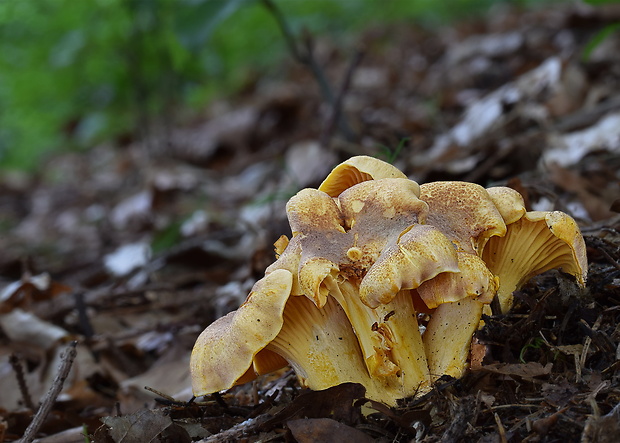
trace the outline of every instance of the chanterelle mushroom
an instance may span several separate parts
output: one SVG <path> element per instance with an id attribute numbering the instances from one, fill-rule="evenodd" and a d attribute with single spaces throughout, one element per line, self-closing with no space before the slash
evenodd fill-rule
<path id="1" fill-rule="evenodd" d="M 335 167 L 331 173 L 325 179 L 318 189 L 333 197 L 337 197 L 341 192 L 355 185 L 364 181 L 381 179 L 386 178 L 408 178 L 400 170 L 389 164 L 368 156 L 355 156 Z M 419 194 L 419 190 L 415 194 Z"/>
<path id="2" fill-rule="evenodd" d="M 336 199 L 321 191 L 309 189 L 301 191 L 288 202 L 287 209 L 293 237 L 277 261 L 267 269 L 267 273 L 283 268 L 293 273 L 297 280 L 293 294 L 306 296 L 320 310 L 332 299 L 343 309 L 358 341 L 363 365 L 370 376 L 369 380 L 356 379 L 348 380 L 365 384 L 368 396 L 392 404 L 398 399 L 429 388 L 430 380 L 426 358 L 409 290 L 442 272 L 459 272 L 456 251 L 446 237 L 433 227 L 423 225 L 429 207 L 417 198 L 419 187 L 412 181 L 400 177 L 361 182 L 341 192 Z M 403 269 L 396 273 L 382 257 L 395 257 L 400 254 L 409 266 L 406 284 L 402 283 Z M 368 304 L 360 295 L 360 286 L 366 283 L 376 289 L 365 292 L 374 298 L 380 292 L 381 300 Z M 308 377 L 303 380 L 311 387 L 314 381 Z"/>
<path id="3" fill-rule="evenodd" d="M 500 280 L 490 272 L 478 254 L 491 237 L 506 235 L 506 226 L 501 214 L 484 188 L 479 185 L 471 183 L 446 181 L 428 183 L 421 186 L 421 197 L 429 206 L 428 223 L 438 227 L 452 242 L 458 250 L 460 274 L 442 274 L 418 287 L 418 293 L 428 307 L 435 310 L 431 317 L 424 335 L 424 342 L 431 375 L 435 379 L 445 375 L 460 378 L 465 370 L 471 341 L 473 334 L 477 329 L 482 315 L 483 305 L 491 302 L 497 291 Z"/>
<path id="4" fill-rule="evenodd" d="M 302 189 L 286 206 L 293 238 L 281 237 L 276 244 L 277 258 L 239 309 L 214 322 L 200 335 L 192 352 L 191 367 L 194 394 L 198 396 L 229 388 L 289 364 L 293 367 L 303 385 L 319 390 L 345 382 L 358 382 L 366 387 L 368 397 L 393 406 L 398 399 L 429 391 L 432 381 L 445 374 L 460 378 L 466 367 L 471 338 L 478 326 L 483 308 L 498 294 L 502 308 L 510 309 L 512 292 L 534 274 L 558 267 L 576 276 L 581 285 L 585 278 L 585 248 L 575 222 L 564 213 L 526 213 L 519 194 L 508 188 L 488 188 L 464 182 L 435 182 L 419 186 L 391 165 L 369 157 L 355 157 L 336 167 L 318 189 Z M 418 324 L 417 315 L 421 310 L 431 317 L 423 334 Z"/>
<path id="5" fill-rule="evenodd" d="M 587 272 L 587 264 L 585 242 L 575 221 L 568 215 L 560 211 L 546 212 L 532 211 L 524 212 L 524 216 L 507 225 L 508 229 L 506 236 L 491 238 L 482 252 L 482 257 L 490 270 L 499 277 L 501 283 L 497 294 L 502 312 L 506 313 L 512 307 L 513 299 L 512 293 L 534 276 L 551 269 L 559 269 L 574 276 L 579 286 L 584 286 Z"/>

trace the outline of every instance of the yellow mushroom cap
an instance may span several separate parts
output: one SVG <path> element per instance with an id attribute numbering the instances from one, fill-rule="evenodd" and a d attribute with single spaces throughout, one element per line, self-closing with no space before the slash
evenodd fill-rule
<path id="1" fill-rule="evenodd" d="M 574 276 L 580 286 L 584 286 L 587 273 L 587 261 L 585 243 L 575 220 L 561 211 L 545 212 L 533 211 L 527 213 L 519 220 L 508 225 L 507 234 L 503 237 L 494 237 L 489 240 L 482 253 L 482 257 L 488 267 L 500 280 L 498 295 L 502 312 L 507 312 L 512 305 L 512 293 L 534 276 L 551 269 L 559 269 Z"/>
<path id="2" fill-rule="evenodd" d="M 286 208 L 294 236 L 269 271 L 279 268 L 279 261 L 289 270 L 294 261 L 289 256 L 289 250 L 299 254 L 298 280 L 300 293 L 305 296 L 290 298 L 284 315 L 291 320 L 303 314 L 288 306 L 304 307 L 303 316 L 324 323 L 326 311 L 335 316 L 334 302 L 343 310 L 350 328 L 355 332 L 364 372 L 371 380 L 359 376 L 359 367 L 355 369 L 356 379 L 367 387 L 368 395 L 393 404 L 395 400 L 429 388 L 429 378 L 426 359 L 410 293 L 396 289 L 390 300 L 375 311 L 363 303 L 360 297 L 360 283 L 380 255 L 401 240 L 405 246 L 414 233 L 406 234 L 414 226 L 421 231 L 431 231 L 440 241 L 457 268 L 456 250 L 448 239 L 432 227 L 423 227 L 418 223 L 425 220 L 428 205 L 417 198 L 418 185 L 410 180 L 399 178 L 384 178 L 355 184 L 334 198 L 321 191 L 308 189 L 302 191 L 290 200 Z M 296 351 L 291 350 L 289 345 L 283 346 L 284 336 L 294 332 L 295 336 L 301 334 L 299 326 L 294 328 L 285 322 L 282 333 L 268 348 L 285 357 L 291 364 L 304 383 L 311 387 L 325 386 L 323 378 L 315 373 L 328 362 L 322 360 L 320 367 L 314 357 L 308 359 L 315 351 L 300 351 L 308 346 L 295 339 Z M 443 262 L 437 263 L 435 259 L 443 254 L 433 238 L 429 238 L 421 254 L 433 269 L 428 270 L 423 266 L 411 271 L 421 278 L 431 278 L 435 273 L 448 269 Z M 336 364 L 342 377 L 349 370 L 343 361 Z M 309 298 L 317 312 L 309 308 L 302 298 Z"/>
<path id="3" fill-rule="evenodd" d="M 457 252 L 454 246 L 447 237 L 436 228 L 428 225 L 413 225 L 402 233 L 397 243 L 385 249 L 379 258 L 364 277 L 360 286 L 360 297 L 363 303 L 372 308 L 390 302 L 400 290 L 414 289 L 424 282 L 443 272 L 459 272 Z"/>
<path id="4" fill-rule="evenodd" d="M 276 269 L 288 269 L 293 275 L 292 295 L 304 295 L 311 299 L 319 308 L 325 304 L 327 293 L 321 286 L 322 281 L 332 269 L 337 270 L 343 256 L 352 243 L 352 239 L 345 235 L 343 215 L 335 201 L 325 193 L 314 189 L 303 189 L 290 199 L 287 205 L 287 214 L 293 235 L 291 240 L 276 262 L 269 266 L 265 272 L 271 272 Z"/>
<path id="5" fill-rule="evenodd" d="M 326 303 L 329 291 L 323 283 L 326 278 L 331 275 L 336 275 L 340 268 L 333 262 L 325 258 L 319 257 L 311 257 L 301 263 L 299 273 L 299 282 L 302 293 L 312 300 L 318 308 L 322 308 Z"/>
<path id="6" fill-rule="evenodd" d="M 375 231 L 375 236 L 380 235 L 400 234 L 401 231 L 412 224 L 425 223 L 428 211 L 428 205 L 419 199 L 419 185 L 414 181 L 402 178 L 387 178 L 363 182 L 349 188 L 341 193 L 337 199 L 338 204 L 344 216 L 345 224 L 348 228 L 354 228 L 356 224 L 362 225 L 366 231 Z"/>
<path id="7" fill-rule="evenodd" d="M 428 224 L 435 226 L 456 244 L 461 249 L 467 252 L 476 253 L 481 250 L 488 239 L 493 236 L 503 236 L 506 231 L 506 226 L 500 212 L 496 207 L 488 193 L 482 186 L 472 183 L 453 181 L 429 182 L 420 186 L 420 199 L 426 202 L 429 206 Z"/>
<path id="8" fill-rule="evenodd" d="M 342 163 L 335 167 L 318 188 L 321 191 L 325 192 L 333 197 L 339 196 L 343 191 L 359 183 L 370 180 L 375 180 L 385 178 L 408 178 L 400 170 L 390 164 L 375 158 L 367 156 L 355 156 Z"/>
<path id="9" fill-rule="evenodd" d="M 499 284 L 498 278 L 491 273 L 482 259 L 474 254 L 463 252 L 458 252 L 458 272 L 448 272 L 442 273 L 433 278 L 422 283 L 416 290 L 428 308 L 433 309 L 444 303 L 456 302 L 466 298 L 472 298 L 486 304 L 491 302 L 497 291 Z"/>
<path id="10" fill-rule="evenodd" d="M 276 243 L 276 252 L 278 259 L 266 268 L 265 273 L 266 275 L 271 273 L 278 269 L 282 269 L 286 270 L 292 274 L 292 282 L 291 295 L 301 295 L 302 293 L 300 286 L 298 272 L 301 256 L 301 249 L 300 236 L 296 235 L 291 240 L 280 238 Z"/>
<path id="11" fill-rule="evenodd" d="M 330 234 L 334 232 L 344 233 L 343 222 L 343 218 L 339 208 L 333 199 L 324 192 L 314 189 L 307 188 L 300 191 L 290 199 L 286 206 L 287 214 L 293 235 L 299 233 L 308 234 L 312 232 L 320 232 L 326 234 Z"/>
<path id="12" fill-rule="evenodd" d="M 506 225 L 512 223 L 520 219 L 525 214 L 526 210 L 523 198 L 520 193 L 513 189 L 508 187 L 499 186 L 497 187 L 491 187 L 486 189 L 487 192 L 492 201 L 500 213 Z"/>
<path id="13" fill-rule="evenodd" d="M 327 276 L 341 274 L 341 278 L 362 278 L 388 244 L 395 244 L 403 230 L 424 220 L 428 211 L 428 205 L 417 198 L 418 185 L 411 181 L 400 178 L 395 179 L 387 178 L 359 183 L 346 190 L 338 198 L 332 198 L 324 192 L 312 189 L 302 190 L 288 202 L 287 209 L 289 220 L 294 236 L 275 264 L 269 267 L 268 272 L 277 268 L 289 269 L 297 278 L 299 285 L 293 284 L 293 294 L 297 294 L 297 286 L 301 293 L 313 300 L 317 307 L 323 307 L 329 292 L 323 282 Z M 289 253 L 289 249 L 299 255 L 298 270 L 290 269 L 295 262 Z"/>
<path id="14" fill-rule="evenodd" d="M 256 283 L 247 299 L 238 309 L 215 321 L 202 332 L 195 343 L 190 360 L 190 369 L 194 396 L 200 396 L 230 388 L 236 384 L 251 368 L 252 364 L 258 353 L 276 337 L 283 325 L 283 311 L 290 294 L 292 283 L 292 274 L 282 268 L 267 275 Z M 274 365 L 267 364 L 270 369 Z"/>

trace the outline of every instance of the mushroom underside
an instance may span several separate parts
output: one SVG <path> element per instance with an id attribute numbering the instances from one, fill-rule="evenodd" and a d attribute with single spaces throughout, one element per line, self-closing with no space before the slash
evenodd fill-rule
<path id="1" fill-rule="evenodd" d="M 549 213 L 530 214 L 509 225 L 507 234 L 503 237 L 492 237 L 488 242 L 483 250 L 482 257 L 491 272 L 498 277 L 500 284 L 497 295 L 502 314 L 508 312 L 513 305 L 513 292 L 518 289 L 531 278 L 546 271 L 553 269 L 559 269 L 576 277 L 577 283 L 583 287 L 585 280 L 585 246 L 574 221 L 568 216 L 561 217 L 559 221 L 553 220 L 549 221 Z M 574 233 L 569 236 L 563 234 L 571 227 Z M 561 236 L 555 235 L 559 232 Z"/>

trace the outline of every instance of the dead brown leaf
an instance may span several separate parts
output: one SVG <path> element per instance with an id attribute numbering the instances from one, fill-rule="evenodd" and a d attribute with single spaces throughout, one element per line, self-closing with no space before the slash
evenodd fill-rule
<path id="1" fill-rule="evenodd" d="M 563 379 L 560 383 L 544 383 L 541 388 L 541 392 L 546 402 L 555 407 L 565 407 L 579 391 L 575 385 Z"/>
<path id="2" fill-rule="evenodd" d="M 522 364 L 508 364 L 498 363 L 486 365 L 481 368 L 481 370 L 498 374 L 518 377 L 527 380 L 532 380 L 536 377 L 550 375 L 553 365 L 552 363 L 548 363 L 544 366 L 537 362 L 529 362 Z"/>
<path id="3" fill-rule="evenodd" d="M 362 385 L 354 383 L 346 383 L 320 391 L 306 391 L 301 394 L 279 413 L 263 425 L 267 429 L 272 426 L 300 417 L 315 418 L 322 418 L 329 417 L 339 421 L 352 424 L 358 423 L 361 417 L 360 407 L 354 405 L 355 401 L 363 397 L 365 393 L 365 389 Z"/>
<path id="4" fill-rule="evenodd" d="M 27 309 L 32 304 L 42 300 L 47 300 L 55 297 L 62 293 L 70 292 L 71 288 L 64 284 L 54 281 L 47 272 L 34 276 L 27 273 L 18 281 L 12 282 L 4 287 L 0 292 L 0 314 L 8 313 L 13 309 L 18 307 Z"/>
<path id="5" fill-rule="evenodd" d="M 161 434 L 174 424 L 171 419 L 162 409 L 157 409 L 153 410 L 142 410 L 132 414 L 119 417 L 105 417 L 101 419 L 104 425 L 98 429 L 96 435 L 97 439 L 107 436 L 115 443 L 136 443 L 159 442 L 163 440 L 160 438 Z"/>
<path id="6" fill-rule="evenodd" d="M 329 418 L 315 418 L 313 419 L 303 419 L 289 420 L 286 424 L 296 440 L 300 443 L 329 442 L 352 443 L 369 443 L 375 441 L 371 437 L 356 429 Z"/>

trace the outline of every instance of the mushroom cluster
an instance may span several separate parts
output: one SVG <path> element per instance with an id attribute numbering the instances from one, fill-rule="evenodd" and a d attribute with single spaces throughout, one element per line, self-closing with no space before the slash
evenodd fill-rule
<path id="1" fill-rule="evenodd" d="M 367 398 L 393 405 L 402 398 L 429 392 L 433 382 L 444 375 L 460 378 L 466 369 L 472 336 L 480 325 L 482 314 L 496 296 L 503 313 L 512 308 L 512 293 L 533 276 L 556 268 L 573 275 L 579 285 L 584 285 L 587 267 L 584 242 L 575 220 L 561 212 L 526 212 L 521 194 L 507 187 L 484 188 L 477 184 L 462 182 L 435 182 L 419 185 L 390 164 L 370 157 L 357 156 L 335 167 L 318 189 L 303 189 L 286 204 L 293 238 L 281 237 L 275 244 L 277 260 L 266 269 L 265 276 L 257 282 L 241 307 L 209 325 L 198 338 L 191 356 L 191 372 L 194 395 L 200 396 L 227 389 L 290 364 L 303 385 L 317 391 L 349 381 L 365 385 Z"/>

